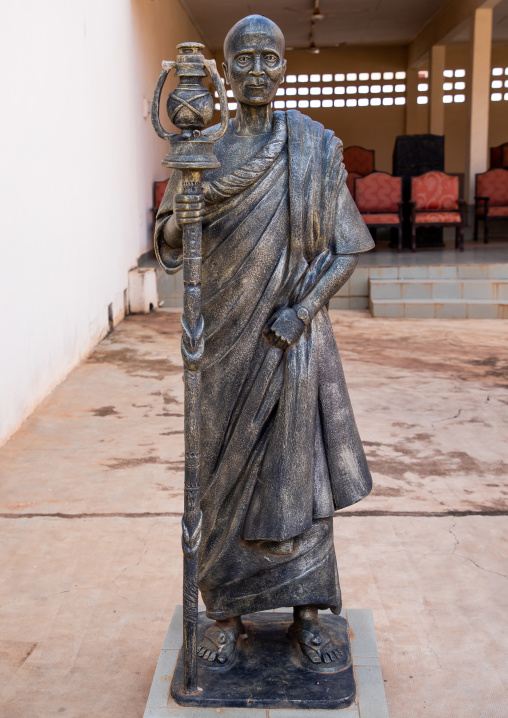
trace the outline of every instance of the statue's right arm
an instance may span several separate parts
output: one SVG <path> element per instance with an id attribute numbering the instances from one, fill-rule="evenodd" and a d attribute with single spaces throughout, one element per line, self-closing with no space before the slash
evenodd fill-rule
<path id="1" fill-rule="evenodd" d="M 183 226 L 186 224 L 194 223 L 203 219 L 205 205 L 203 195 L 183 193 L 183 189 L 181 177 L 181 172 L 174 171 L 168 189 L 168 193 L 167 202 L 173 195 L 173 213 L 166 220 L 163 227 L 163 238 L 165 243 L 172 249 L 178 249 L 182 247 L 182 242 Z"/>
<path id="2" fill-rule="evenodd" d="M 178 226 L 174 213 L 173 213 L 164 225 L 163 232 L 163 237 L 164 241 L 170 248 L 177 249 L 182 248 L 182 234 L 183 236 L 182 228 Z"/>

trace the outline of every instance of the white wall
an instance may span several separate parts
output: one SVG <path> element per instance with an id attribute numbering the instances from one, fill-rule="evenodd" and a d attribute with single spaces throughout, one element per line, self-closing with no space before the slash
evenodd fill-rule
<path id="1" fill-rule="evenodd" d="M 148 226 L 152 179 L 161 176 L 160 161 L 166 149 L 142 114 L 142 96 L 151 95 L 160 67 L 161 54 L 173 56 L 175 42 L 199 37 L 176 0 L 21 0 L 3 5 L 0 44 L 0 67 L 3 99 L 0 123 L 2 150 L 0 185 L 0 443 L 7 439 L 33 409 L 93 347 L 108 331 L 108 304 L 113 303 L 115 323 L 122 318 L 128 271 L 149 246 Z"/>

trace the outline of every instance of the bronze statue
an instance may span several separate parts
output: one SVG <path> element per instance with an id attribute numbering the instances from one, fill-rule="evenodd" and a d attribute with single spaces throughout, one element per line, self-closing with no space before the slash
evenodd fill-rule
<path id="1" fill-rule="evenodd" d="M 321 609 L 342 610 L 333 536 L 333 513 L 364 498 L 371 490 L 371 478 L 354 418 L 327 309 L 329 301 L 353 273 L 360 253 L 371 249 L 374 243 L 347 188 L 340 140 L 330 131 L 296 110 L 272 111 L 272 103 L 286 70 L 282 31 L 266 17 L 250 15 L 239 22 L 226 34 L 224 73 L 238 104 L 236 116 L 213 148 L 221 167 L 203 171 L 202 194 L 183 186 L 181 170 L 175 169 L 158 213 L 155 232 L 156 253 L 161 265 L 171 274 L 182 267 L 182 227 L 203 221 L 202 287 L 204 330 L 204 349 L 201 366 L 201 540 L 199 548 L 199 585 L 209 618 L 215 621 L 206 631 L 197 649 L 201 666 L 225 666 L 234 659 L 243 632 L 242 615 L 292 605 L 295 614 L 287 635 L 298 642 L 304 665 L 334 664 L 341 652 L 317 613 Z M 203 136 L 217 131 L 217 127 L 204 131 Z"/>

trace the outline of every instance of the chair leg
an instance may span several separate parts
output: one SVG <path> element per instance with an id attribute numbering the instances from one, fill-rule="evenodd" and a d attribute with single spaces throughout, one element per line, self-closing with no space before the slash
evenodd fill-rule
<path id="1" fill-rule="evenodd" d="M 399 223 L 398 228 L 398 251 L 401 252 L 402 250 L 403 239 L 402 230 L 402 225 L 403 224 Z"/>
<path id="2" fill-rule="evenodd" d="M 478 215 L 475 214 L 474 225 L 474 241 L 477 242 L 478 240 L 478 231 L 479 219 Z"/>
<path id="3" fill-rule="evenodd" d="M 416 251 L 416 227 L 414 223 L 413 222 L 411 229 L 411 251 L 414 252 Z"/>
<path id="4" fill-rule="evenodd" d="M 459 246 L 459 228 L 457 225 L 455 228 L 455 250 L 457 250 Z"/>
<path id="5" fill-rule="evenodd" d="M 464 250 L 464 227 L 462 223 L 458 228 L 458 245 L 459 251 L 463 252 Z"/>
<path id="6" fill-rule="evenodd" d="M 485 217 L 484 222 L 484 242 L 485 244 L 488 243 L 489 239 L 488 240 L 489 230 L 488 221 L 487 217 Z"/>

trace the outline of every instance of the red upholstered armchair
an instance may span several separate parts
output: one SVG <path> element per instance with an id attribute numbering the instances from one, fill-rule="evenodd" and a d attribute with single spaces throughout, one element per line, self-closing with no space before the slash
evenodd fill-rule
<path id="1" fill-rule="evenodd" d="M 153 204 L 152 208 L 153 216 L 153 223 L 155 227 L 155 221 L 159 207 L 162 201 L 169 179 L 161 181 L 155 181 L 153 184 Z"/>
<path id="2" fill-rule="evenodd" d="M 347 171 L 351 173 L 357 173 L 362 176 L 364 176 L 374 171 L 374 165 L 375 155 L 374 150 L 368 150 L 359 146 L 351 146 L 344 149 L 343 156 L 343 160 Z"/>
<path id="3" fill-rule="evenodd" d="M 479 221 L 483 219 L 484 225 L 484 243 L 488 243 L 488 237 L 489 221 L 493 219 L 508 219 L 508 169 L 499 168 L 490 170 L 484 173 L 478 174 L 476 176 L 475 216 L 474 231 L 474 240 L 477 241 L 478 237 L 478 229 Z"/>
<path id="4" fill-rule="evenodd" d="M 363 177 L 357 177 L 355 181 L 355 201 L 363 219 L 369 228 L 388 227 L 398 229 L 398 250 L 402 251 L 402 178 L 392 176 L 384 172 L 374 172 Z"/>
<path id="5" fill-rule="evenodd" d="M 490 148 L 490 169 L 501 168 L 508 168 L 508 143 L 504 143 L 498 146 Z"/>
<path id="6" fill-rule="evenodd" d="M 454 226 L 456 230 L 455 237 L 455 248 L 464 251 L 464 243 L 465 205 L 463 200 L 459 198 L 459 177 L 436 171 L 432 171 L 417 177 L 411 177 L 411 218 L 412 240 L 411 248 L 414 253 L 416 249 L 416 231 L 417 227 L 433 226 L 437 227 Z"/>

